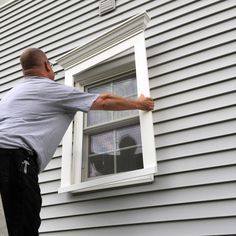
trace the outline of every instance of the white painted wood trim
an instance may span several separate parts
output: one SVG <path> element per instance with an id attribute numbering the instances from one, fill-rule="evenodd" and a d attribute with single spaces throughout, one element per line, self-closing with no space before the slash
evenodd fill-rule
<path id="1" fill-rule="evenodd" d="M 108 48 L 105 50 L 100 52 L 100 53 L 90 57 L 78 64 L 77 63 L 72 67 L 68 68 L 67 70 L 70 74 L 75 75 L 90 68 L 91 68 L 101 62 L 102 62 L 111 57 L 111 55 L 114 56 L 120 53 L 133 47 L 134 47 L 134 42 L 138 36 L 134 36 L 133 38 L 127 39 L 127 40 L 116 45 L 114 47 Z"/>
<path id="2" fill-rule="evenodd" d="M 157 171 L 155 167 L 152 167 L 148 168 L 137 170 L 126 172 L 120 173 L 113 175 L 106 176 L 96 179 L 71 185 L 70 186 L 60 187 L 58 191 L 59 193 L 68 192 L 81 192 L 90 191 L 98 189 L 104 189 L 112 187 L 116 187 L 124 185 L 128 185 L 147 182 L 152 182 L 154 179 L 154 174 Z"/>
<path id="3" fill-rule="evenodd" d="M 62 157 L 61 180 L 61 186 L 66 186 L 71 185 L 72 181 L 72 147 L 73 139 L 72 135 L 73 131 L 73 124 L 71 123 L 66 132 L 63 138 L 62 145 Z M 74 84 L 73 76 L 67 71 L 65 71 L 65 84 L 69 86 L 73 86 Z"/>
<path id="4" fill-rule="evenodd" d="M 79 183 L 77 182 L 82 182 L 82 154 L 83 148 L 82 150 L 83 142 L 83 120 L 84 116 L 83 112 L 77 112 L 77 113 L 74 119 L 74 138 L 73 143 L 77 145 L 73 145 L 73 152 L 71 156 L 73 159 L 72 163 L 73 163 L 72 175 L 73 179 L 72 184 Z M 84 91 L 84 88 L 77 83 L 76 86 L 82 91 Z"/>
<path id="5" fill-rule="evenodd" d="M 66 54 L 65 54 L 57 59 L 57 62 L 65 69 L 72 67 L 76 64 L 80 64 L 83 61 L 85 61 L 92 57 L 93 57 L 97 54 L 99 54 L 103 51 L 107 50 L 109 48 L 114 47 L 114 45 L 119 44 L 125 40 L 132 37 L 137 34 L 144 31 L 148 22 L 150 21 L 150 18 L 145 11 L 138 14 L 125 21 L 112 29 L 101 35 L 91 40 L 85 44 L 72 50 Z"/>
<path id="6" fill-rule="evenodd" d="M 142 144 L 143 156 L 149 157 L 147 158 L 143 158 L 144 164 L 144 168 L 148 168 L 152 166 L 153 168 L 153 164 L 157 165 L 156 155 L 155 146 L 154 131 L 153 127 L 149 124 L 153 124 L 152 113 L 152 112 L 139 111 L 140 117 L 140 122 L 141 134 Z M 135 51 L 135 63 L 136 69 L 137 85 L 138 95 L 142 94 L 146 96 L 150 96 L 149 81 L 148 70 L 146 50 L 145 43 L 145 39 L 144 32 L 136 36 L 135 48 L 134 53 Z"/>

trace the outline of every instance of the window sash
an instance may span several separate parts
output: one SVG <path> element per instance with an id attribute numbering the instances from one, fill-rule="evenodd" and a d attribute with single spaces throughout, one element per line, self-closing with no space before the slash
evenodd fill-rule
<path id="1" fill-rule="evenodd" d="M 137 124 L 139 125 L 139 130 L 140 132 L 139 116 L 137 115 L 138 111 L 134 110 L 129 114 L 129 113 L 125 116 L 121 115 L 123 111 L 111 111 L 111 115 L 111 120 L 105 120 L 103 123 L 102 121 L 98 123 L 94 120 L 91 125 L 88 125 L 89 121 L 89 114 L 85 114 L 84 131 L 83 130 L 84 136 L 83 155 L 82 159 L 83 163 L 82 176 L 82 181 L 87 181 L 100 176 L 109 175 L 114 175 L 120 172 L 127 172 L 131 170 L 118 170 L 118 164 L 122 159 L 118 160 L 117 151 L 115 146 L 116 138 L 116 133 L 120 129 L 124 127 L 128 128 Z M 123 74 L 123 76 L 119 75 L 118 79 L 115 77 L 96 83 L 92 85 L 87 85 L 85 88 L 86 91 L 93 93 L 103 93 L 105 92 L 116 93 L 116 95 L 127 97 L 137 97 L 137 82 L 136 78 L 135 73 L 130 74 Z M 91 142 L 90 138 L 95 135 L 100 133 L 104 133 L 107 132 L 112 132 L 111 135 L 113 136 L 112 140 L 112 149 L 102 153 L 90 154 Z M 138 160 L 134 159 L 133 163 L 128 167 L 133 171 L 136 165 L 138 169 L 143 168 L 143 156 L 141 151 L 142 167 L 137 164 Z M 115 115 L 119 112 L 121 117 L 117 119 Z M 107 169 L 100 169 L 99 171 L 98 165 L 101 168 L 109 168 Z M 91 158 L 97 156 L 98 159 Z M 100 163 L 100 162 L 104 161 L 104 164 Z M 105 118 L 110 116 L 108 114 Z M 103 111 L 106 112 L 110 112 L 110 111 Z M 119 117 L 119 113 L 117 116 Z M 91 172 L 93 176 L 91 176 Z"/>
<path id="2" fill-rule="evenodd" d="M 96 178 L 100 176 L 110 175 L 114 175 L 121 172 L 127 172 L 143 168 L 143 157 L 142 150 L 141 133 L 140 136 L 140 140 L 136 140 L 134 145 L 130 145 L 123 147 L 117 146 L 117 141 L 120 140 L 118 135 L 120 130 L 130 129 L 134 129 L 135 132 L 138 127 L 138 132 L 140 132 L 140 124 L 134 124 L 130 126 L 120 127 L 117 129 L 110 129 L 109 131 L 113 137 L 112 140 L 112 148 L 108 150 L 102 152 L 98 152 L 94 154 L 89 151 L 90 146 L 89 135 L 84 136 L 85 141 L 83 146 L 86 147 L 84 150 L 82 176 L 83 181 L 91 180 L 92 178 Z M 113 168 L 113 172 L 110 174 L 109 169 L 102 171 L 94 167 L 94 174 L 98 176 L 90 176 L 90 160 L 96 157 L 100 158 L 104 158 L 104 160 L 108 165 L 113 163 L 113 167 L 111 166 L 109 167 Z M 124 152 L 128 150 L 132 150 L 132 149 L 139 153 L 134 153 L 133 157 L 128 157 L 128 162 L 124 169 L 122 166 L 122 159 Z M 110 155 L 110 162 L 108 157 L 102 157 L 103 155 Z M 136 139 L 133 135 L 130 137 Z M 137 151 L 141 149 L 141 152 Z M 98 174 L 101 173 L 101 175 Z"/>
<path id="3" fill-rule="evenodd" d="M 129 127 L 138 124 L 140 125 L 140 121 L 138 115 L 135 116 L 127 117 L 109 122 L 88 127 L 84 128 L 83 133 L 83 147 L 82 167 L 81 178 L 82 182 L 87 181 L 93 179 L 90 177 L 88 177 L 89 173 L 89 135 L 93 135 L 99 133 L 118 129 L 124 127 L 124 126 Z M 87 114 L 84 114 L 86 121 L 86 118 Z M 143 157 L 142 155 L 142 160 L 144 163 Z M 113 175 L 114 175 L 118 173 L 113 173 Z"/>
<path id="4" fill-rule="evenodd" d="M 114 76 L 114 77 L 108 79 L 104 79 L 103 82 L 99 82 L 92 85 L 87 85 L 85 89 L 87 92 L 94 93 L 101 93 L 108 92 L 113 93 L 116 95 L 122 96 L 130 99 L 133 98 L 133 99 L 137 97 L 137 80 L 134 72 L 132 73 L 128 72 L 130 73 L 123 74 L 123 78 L 120 74 L 118 77 Z M 113 122 L 113 121 L 122 119 L 122 118 L 126 119 L 133 116 L 138 116 L 138 111 L 134 110 L 116 111 L 103 111 L 97 110 L 99 111 L 91 111 L 85 116 L 84 125 L 85 129 L 88 127 L 98 126 L 107 123 L 108 125 Z M 109 116 L 104 117 L 106 121 L 101 121 L 97 123 L 96 121 L 89 121 L 89 118 L 93 119 L 94 115 L 94 113 L 96 117 L 96 112 L 98 114 L 97 115 L 101 114 L 106 114 Z M 129 90 L 132 84 L 132 89 L 126 93 L 125 93 L 121 94 L 119 92 L 117 93 L 114 91 L 120 91 L 122 93 L 122 88 L 119 86 L 123 84 L 123 89 Z M 107 121 L 106 117 L 109 119 Z M 105 90 L 102 88 L 106 88 Z"/>
<path id="5" fill-rule="evenodd" d="M 104 123 L 97 125 L 92 126 L 84 128 L 83 132 L 85 135 L 89 135 L 101 132 L 110 130 L 111 129 L 115 129 L 119 128 L 123 126 L 129 126 L 134 124 L 139 123 L 140 120 L 138 115 L 134 116 L 133 116 L 125 118 L 118 119 L 110 122 Z"/>

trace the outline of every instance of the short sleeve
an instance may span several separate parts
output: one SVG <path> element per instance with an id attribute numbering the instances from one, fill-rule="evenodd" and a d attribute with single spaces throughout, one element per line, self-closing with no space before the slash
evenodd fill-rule
<path id="1" fill-rule="evenodd" d="M 61 105 L 62 105 L 64 109 L 71 111 L 77 111 L 88 112 L 90 109 L 93 103 L 97 98 L 100 95 L 98 94 L 93 94 L 85 92 L 81 92 L 81 91 L 75 88 L 73 88 L 70 93 L 68 93 L 66 97 L 63 98 Z"/>

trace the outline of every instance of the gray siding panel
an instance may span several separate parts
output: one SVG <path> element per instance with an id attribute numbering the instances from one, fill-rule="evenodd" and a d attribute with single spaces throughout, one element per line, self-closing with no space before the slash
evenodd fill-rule
<path id="1" fill-rule="evenodd" d="M 143 224 L 113 227 L 101 228 L 97 228 L 85 230 L 65 231 L 53 233 L 43 233 L 42 236 L 64 236 L 65 234 L 69 236 L 78 236 L 76 235 L 85 236 L 91 236 L 98 235 L 109 236 L 132 235 L 141 236 L 146 235 L 150 236 L 163 235 L 188 236 L 190 235 L 193 236 L 205 235 L 218 236 L 222 235 L 223 236 L 228 235 L 226 236 L 234 235 L 235 229 L 235 217 L 229 217 L 227 218 L 216 218 L 200 220 L 200 219 L 192 221 L 180 221 L 161 223 L 157 223 Z M 224 229 L 220 226 L 224 225 Z M 203 224 L 205 227 L 203 228 Z"/>
<path id="2" fill-rule="evenodd" d="M 98 14 L 98 1 L 54 0 L 25 0 L 13 2 L 0 8 L 1 28 L 0 98 L 21 80 L 22 74 L 19 62 L 19 54 L 27 47 L 41 47 L 52 61 L 75 47 L 83 44 L 133 15 L 146 10 L 152 19 L 145 32 L 147 49 L 151 94 L 156 103 L 153 114 L 158 170 L 154 183 L 80 194 L 56 193 L 60 185 L 61 165 L 61 146 L 59 146 L 52 160 L 39 178 L 43 200 L 41 234 L 45 236 L 108 235 L 171 235 L 225 235 L 236 234 L 236 158 L 236 92 L 236 42 L 236 4 L 234 0 L 181 0 L 135 1 L 116 0 L 116 10 L 101 17 Z M 60 66 L 55 65 L 58 81 L 64 83 L 64 73 Z"/>
<path id="3" fill-rule="evenodd" d="M 196 187 L 187 189 L 183 188 L 182 189 L 168 190 L 160 192 L 156 191 L 151 192 L 147 192 L 130 196 L 130 195 L 125 196 L 121 199 L 114 198 L 109 201 L 105 199 L 94 200 L 82 202 L 79 204 L 76 202 L 72 203 L 68 206 L 63 204 L 59 205 L 54 202 L 49 205 L 44 207 L 42 211 L 42 217 L 49 219 L 54 218 L 58 216 L 63 217 L 79 214 L 79 215 L 110 212 L 113 211 L 113 212 L 121 210 L 130 210 L 164 206 L 181 205 L 187 203 L 196 203 L 213 201 L 220 200 L 229 200 L 234 198 L 235 194 L 235 188 L 233 183 L 227 183 L 224 185 L 216 185 Z M 198 196 L 199 191 L 201 191 L 201 195 Z M 227 191 L 229 188 L 233 191 Z M 209 189 L 211 191 L 209 194 Z M 225 195 L 225 190 L 227 193 Z"/>
<path id="4" fill-rule="evenodd" d="M 205 218 L 216 218 L 228 216 L 232 216 L 235 214 L 235 210 L 236 200 L 227 200 L 214 202 L 214 201 L 202 203 L 186 204 L 177 205 L 161 207 L 155 207 L 129 210 L 125 211 L 120 211 L 104 213 L 98 213 L 90 215 L 76 216 L 64 217 L 66 218 L 49 219 L 45 220 L 41 227 L 43 231 L 48 231 L 54 229 L 60 230 L 64 230 L 74 228 L 79 228 L 112 227 L 122 225 L 139 224 L 170 221 L 191 220 Z"/>

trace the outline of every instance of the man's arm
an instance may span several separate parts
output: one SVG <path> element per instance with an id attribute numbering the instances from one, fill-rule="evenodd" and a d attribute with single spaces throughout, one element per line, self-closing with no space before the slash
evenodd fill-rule
<path id="1" fill-rule="evenodd" d="M 94 102 L 91 107 L 91 110 L 112 110 L 116 111 L 123 110 L 130 110 L 137 109 L 146 111 L 150 111 L 154 109 L 154 102 L 152 98 L 141 95 L 138 99 L 134 100 L 129 99 L 111 94 L 102 94 L 98 96 L 98 97 Z"/>

